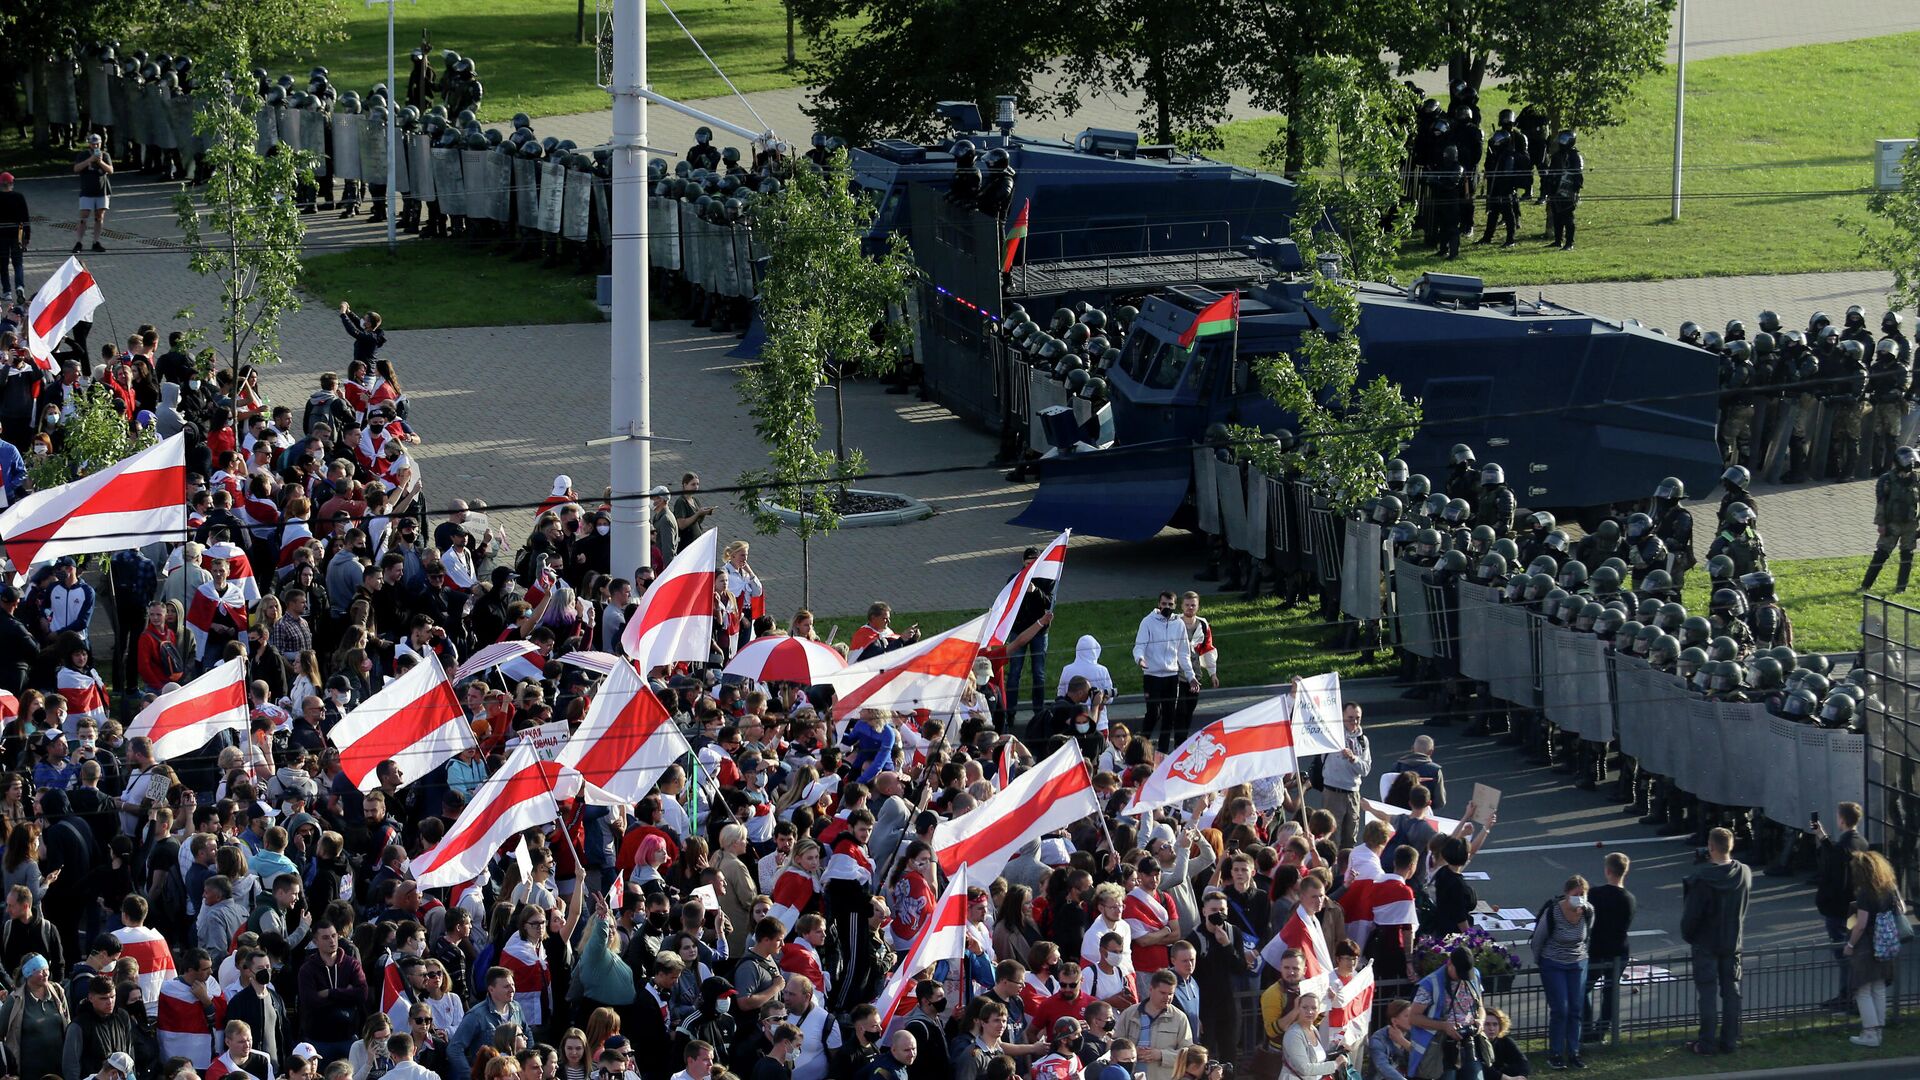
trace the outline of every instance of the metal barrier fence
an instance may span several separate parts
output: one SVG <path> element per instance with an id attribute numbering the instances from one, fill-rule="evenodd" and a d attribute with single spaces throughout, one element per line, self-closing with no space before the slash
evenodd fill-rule
<path id="1" fill-rule="evenodd" d="M 1876 596 L 1863 597 L 1862 660 L 1880 679 L 1877 697 L 1881 707 L 1866 709 L 1867 766 L 1866 805 L 1869 842 L 1883 848 L 1899 877 L 1903 892 L 1912 897 L 1920 885 L 1920 764 L 1920 672 L 1914 672 L 1912 660 L 1920 635 L 1920 610 Z"/>
<path id="2" fill-rule="evenodd" d="M 1769 1031 L 1842 1032 L 1859 1024 L 1850 1013 L 1829 1009 L 1826 1003 L 1845 990 L 1844 968 L 1831 945 L 1781 946 L 1742 954 L 1741 1026 Z M 1592 1031 L 1599 1016 L 1609 1016 L 1602 1039 L 1607 1043 L 1688 1038 L 1698 1025 L 1698 999 L 1690 954 L 1683 952 L 1649 958 L 1631 958 L 1621 968 L 1619 981 L 1611 983 L 1590 972 L 1585 1025 Z M 1535 968 L 1500 976 L 1484 977 L 1486 1006 L 1506 1011 L 1512 1024 L 1511 1035 L 1526 1048 L 1545 1045 L 1549 1021 L 1548 996 Z M 1899 973 L 1888 993 L 1889 1015 L 1897 1019 L 1905 1009 L 1920 1004 L 1920 951 L 1908 946 L 1899 961 Z M 1234 1061 L 1248 1061 L 1263 1034 L 1258 991 L 1240 992 L 1242 1044 Z M 1377 980 L 1373 1031 L 1383 1022 L 1385 1003 L 1397 998 L 1412 999 L 1417 986 L 1405 980 Z"/>

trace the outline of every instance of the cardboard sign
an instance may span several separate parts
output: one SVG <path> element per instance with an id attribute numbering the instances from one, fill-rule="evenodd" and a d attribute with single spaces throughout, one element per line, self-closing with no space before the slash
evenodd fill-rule
<path id="1" fill-rule="evenodd" d="M 1470 819 L 1483 828 L 1490 825 L 1493 816 L 1497 811 L 1501 796 L 1500 791 L 1484 784 L 1474 783 L 1471 801 L 1475 811 Z"/>

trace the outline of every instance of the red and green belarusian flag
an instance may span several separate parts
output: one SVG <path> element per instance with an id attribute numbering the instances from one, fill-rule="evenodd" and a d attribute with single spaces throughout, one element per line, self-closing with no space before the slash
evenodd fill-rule
<path id="1" fill-rule="evenodd" d="M 1012 225 L 1007 230 L 1005 236 L 1005 250 L 1003 258 L 1003 273 L 1010 272 L 1021 242 L 1028 234 L 1030 199 L 1023 200 L 1022 208 Z"/>
<path id="2" fill-rule="evenodd" d="M 1239 295 L 1237 291 L 1224 295 L 1201 310 L 1194 321 L 1178 340 L 1180 347 L 1191 349 L 1198 338 L 1233 332 L 1236 328 L 1239 311 Z"/>

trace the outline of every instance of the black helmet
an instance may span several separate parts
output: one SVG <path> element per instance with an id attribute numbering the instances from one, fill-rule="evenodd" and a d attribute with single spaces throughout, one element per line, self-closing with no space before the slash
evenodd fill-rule
<path id="1" fill-rule="evenodd" d="M 1776 336 L 1772 333 L 1764 330 L 1755 334 L 1752 339 L 1753 350 L 1756 355 L 1762 357 L 1773 355 L 1778 351 L 1778 342 Z"/>
<path id="2" fill-rule="evenodd" d="M 1590 602 L 1582 608 L 1579 616 L 1576 621 L 1576 629 L 1591 632 L 1604 640 L 1611 638 L 1625 620 L 1624 614 L 1619 609 L 1605 606 L 1595 602 Z"/>
<path id="3" fill-rule="evenodd" d="M 1614 567 L 1603 564 L 1593 570 L 1588 580 L 1594 594 L 1602 596 L 1618 592 L 1621 584 L 1621 575 Z"/>
<path id="4" fill-rule="evenodd" d="M 1556 526 L 1556 519 L 1549 511 L 1536 511 L 1529 516 L 1528 521 L 1531 528 L 1538 532 L 1544 533 L 1553 530 Z"/>
<path id="5" fill-rule="evenodd" d="M 1441 533 L 1436 529 L 1429 527 L 1419 529 L 1414 536 L 1413 542 L 1420 554 L 1435 554 L 1439 549 L 1443 542 Z"/>
<path id="6" fill-rule="evenodd" d="M 1849 695 L 1841 693 L 1829 693 L 1821 704 L 1819 716 L 1822 727 L 1843 728 L 1851 725 L 1855 718 L 1858 706 L 1854 699 Z"/>
<path id="7" fill-rule="evenodd" d="M 1642 582 L 1645 588 L 1652 588 L 1650 582 L 1651 572 L 1664 567 L 1670 554 L 1663 540 L 1655 535 L 1649 535 L 1633 546 L 1631 550 L 1633 568 L 1650 571 L 1648 582 Z M 1670 583 L 1667 588 L 1671 590 Z"/>
<path id="8" fill-rule="evenodd" d="M 1681 324 L 1678 333 L 1678 339 L 1684 343 L 1696 345 L 1700 344 L 1702 332 L 1698 324 L 1692 321 L 1686 321 Z"/>
<path id="9" fill-rule="evenodd" d="M 1481 582 L 1491 583 L 1506 577 L 1508 567 L 1507 560 L 1499 553 L 1490 551 L 1481 557 L 1476 566 L 1477 577 Z"/>
<path id="10" fill-rule="evenodd" d="M 1684 645 L 1704 645 L 1712 638 L 1712 625 L 1706 617 L 1696 615 L 1685 618 L 1680 627 L 1680 639 Z"/>
<path id="11" fill-rule="evenodd" d="M 1708 560 L 1707 567 L 1710 582 L 1716 585 L 1730 581 L 1734 578 L 1737 568 L 1731 557 L 1722 554 L 1713 556 Z"/>
<path id="12" fill-rule="evenodd" d="M 1499 126 L 1503 128 L 1513 126 L 1516 122 L 1515 112 L 1510 108 L 1505 108 L 1499 111 L 1497 121 Z"/>
<path id="13" fill-rule="evenodd" d="M 1471 509 L 1464 499 L 1456 498 L 1449 500 L 1443 509 L 1441 516 L 1449 525 L 1463 525 L 1470 518 L 1472 513 Z"/>
<path id="14" fill-rule="evenodd" d="M 1443 492 L 1430 492 L 1421 511 L 1426 518 L 1437 520 L 1442 519 L 1447 505 L 1451 501 Z"/>
<path id="15" fill-rule="evenodd" d="M 1682 648 L 1675 665 L 1676 673 L 1687 679 L 1689 688 L 1703 693 L 1709 688 L 1703 670 L 1710 660 L 1704 648 L 1696 645 Z"/>
<path id="16" fill-rule="evenodd" d="M 1431 121 L 1431 130 L 1434 135 L 1441 136 L 1449 134 L 1451 130 L 1451 124 L 1446 116 L 1438 116 Z"/>
<path id="17" fill-rule="evenodd" d="M 1375 501 L 1372 519 L 1375 524 L 1390 525 L 1399 520 L 1403 510 L 1403 504 L 1397 496 L 1391 495 L 1383 495 Z"/>
<path id="18" fill-rule="evenodd" d="M 1406 481 L 1405 494 L 1410 502 L 1417 502 L 1425 499 L 1431 492 L 1431 481 L 1423 474 L 1412 474 Z"/>
<path id="19" fill-rule="evenodd" d="M 1503 468 L 1497 463 L 1490 462 L 1481 467 L 1481 480 L 1484 485 L 1501 485 L 1505 483 Z"/>
<path id="20" fill-rule="evenodd" d="M 1549 555 L 1543 554 L 1538 556 L 1528 564 L 1527 571 L 1530 575 L 1535 574 L 1544 574 L 1550 577 L 1556 577 L 1558 568 L 1555 560 Z"/>
<path id="21" fill-rule="evenodd" d="M 1565 554 L 1569 546 L 1568 539 L 1565 533 L 1557 528 L 1547 533 L 1542 542 L 1542 546 L 1549 550 Z"/>
<path id="22" fill-rule="evenodd" d="M 1823 676 L 1830 672 L 1832 665 L 1831 659 L 1825 653 L 1813 652 L 1800 657 L 1798 661 L 1798 667 L 1807 669 Z"/>
<path id="23" fill-rule="evenodd" d="M 1798 330 L 1786 330 L 1780 336 L 1781 341 L 1787 348 L 1806 347 L 1806 335 Z"/>
<path id="24" fill-rule="evenodd" d="M 1625 560 L 1616 555 L 1610 556 L 1603 560 L 1595 572 L 1602 568 L 1610 569 L 1622 579 L 1629 573 L 1630 568 Z"/>
<path id="25" fill-rule="evenodd" d="M 1650 643 L 1645 647 L 1645 654 L 1649 661 L 1657 665 L 1672 665 L 1677 663 L 1681 651 L 1678 641 L 1670 635 L 1660 632 L 1654 627 L 1649 627 L 1642 631 L 1641 640 L 1648 641 L 1648 631 L 1652 631 Z"/>
<path id="26" fill-rule="evenodd" d="M 1745 466 L 1734 465 L 1728 467 L 1723 473 L 1721 482 L 1731 488 L 1744 488 L 1750 485 L 1751 479 L 1751 473 Z"/>
<path id="27" fill-rule="evenodd" d="M 1670 476 L 1663 479 L 1657 484 L 1653 494 L 1654 498 L 1661 499 L 1684 500 L 1686 496 L 1684 484 L 1679 478 Z"/>
<path id="28" fill-rule="evenodd" d="M 1708 645 L 1709 656 L 1713 659 L 1719 661 L 1730 661 L 1738 658 L 1738 646 L 1732 637 L 1725 635 L 1719 635 L 1712 638 Z"/>
<path id="29" fill-rule="evenodd" d="M 1650 515 L 1642 512 L 1636 512 L 1628 517 L 1625 532 L 1626 538 L 1630 541 L 1636 541 L 1650 534 L 1653 528 L 1653 523 Z"/>
<path id="30" fill-rule="evenodd" d="M 1544 574 L 1533 574 L 1528 577 L 1525 593 L 1525 599 L 1532 602 L 1545 600 L 1555 588 L 1550 577 Z"/>
<path id="31" fill-rule="evenodd" d="M 1556 135 L 1556 141 L 1559 146 L 1570 149 L 1576 146 L 1577 136 L 1575 132 L 1571 130 L 1565 130 Z"/>
<path id="32" fill-rule="evenodd" d="M 1846 310 L 1844 316 L 1845 325 L 1850 328 L 1865 327 L 1865 316 L 1864 309 L 1861 305 L 1855 304 L 1849 306 Z"/>
<path id="33" fill-rule="evenodd" d="M 1466 444 L 1460 443 L 1453 446 L 1450 452 L 1450 460 L 1452 464 L 1473 464 L 1476 459 L 1473 449 Z"/>
<path id="34" fill-rule="evenodd" d="M 1465 553 L 1458 550 L 1450 550 L 1445 552 L 1440 556 L 1439 567 L 1448 573 L 1458 576 L 1464 575 L 1468 568 L 1468 562 Z"/>
<path id="35" fill-rule="evenodd" d="M 1722 350 L 1724 340 L 1719 332 L 1708 330 L 1702 336 L 1701 347 L 1711 352 L 1718 353 Z"/>
<path id="36" fill-rule="evenodd" d="M 1883 338 L 1876 344 L 1876 358 L 1883 357 L 1891 359 L 1898 359 L 1898 345 L 1892 338 Z"/>
<path id="37" fill-rule="evenodd" d="M 1386 480 L 1390 483 L 1398 482 L 1404 484 L 1408 479 L 1410 471 L 1405 461 L 1395 457 L 1385 463 Z"/>
<path id="38" fill-rule="evenodd" d="M 1500 537 L 1493 542 L 1491 550 L 1502 555 L 1511 566 L 1518 561 L 1518 551 L 1517 544 L 1509 537 Z"/>
<path id="39" fill-rule="evenodd" d="M 1902 324 L 1902 316 L 1898 312 L 1890 310 L 1883 315 L 1881 326 L 1883 333 L 1893 334 L 1898 332 Z"/>
<path id="40" fill-rule="evenodd" d="M 1769 571 L 1757 570 L 1739 578 L 1739 583 L 1751 601 L 1772 601 L 1775 584 L 1773 575 Z"/>
<path id="41" fill-rule="evenodd" d="M 1824 311 L 1816 311 L 1810 317 L 1807 332 L 1810 336 L 1817 336 L 1821 330 L 1831 325 L 1831 318 Z"/>
<path id="42" fill-rule="evenodd" d="M 1571 591 L 1576 591 L 1587 585 L 1589 577 L 1587 567 L 1577 559 L 1570 559 L 1561 566 L 1557 579 L 1559 585 Z"/>
<path id="43" fill-rule="evenodd" d="M 1782 645 L 1768 650 L 1767 654 L 1780 662 L 1784 673 L 1796 670 L 1798 663 L 1798 656 L 1790 646 Z"/>
<path id="44" fill-rule="evenodd" d="M 1489 525 L 1482 524 L 1474 527 L 1469 535 L 1469 546 L 1477 552 L 1486 552 L 1491 550 L 1493 544 L 1497 537 L 1495 530 Z"/>
<path id="45" fill-rule="evenodd" d="M 1447 164 L 1457 164 L 1459 160 L 1459 149 L 1457 145 L 1450 143 L 1442 147 L 1441 157 L 1443 162 Z"/>
<path id="46" fill-rule="evenodd" d="M 1737 318 L 1728 320 L 1724 333 L 1724 340 L 1728 342 L 1746 339 L 1746 331 L 1744 322 Z"/>
<path id="47" fill-rule="evenodd" d="M 1650 622 L 1666 633 L 1676 633 L 1689 617 L 1683 605 L 1671 601 L 1663 603 Z"/>
<path id="48" fill-rule="evenodd" d="M 1849 339 L 1840 343 L 1839 348 L 1843 355 L 1849 360 L 1857 364 L 1864 363 L 1866 354 L 1863 344 L 1857 340 Z"/>
<path id="49" fill-rule="evenodd" d="M 1782 666 L 1779 660 L 1769 655 L 1761 655 L 1752 659 L 1748 665 L 1751 675 L 1751 685 L 1762 691 L 1772 691 L 1780 688 L 1784 678 Z"/>
<path id="50" fill-rule="evenodd" d="M 1752 358 L 1752 348 L 1749 342 L 1742 339 L 1729 341 L 1725 344 L 1723 353 L 1729 360 L 1738 363 L 1750 363 Z"/>
<path id="51" fill-rule="evenodd" d="M 713 137 L 712 128 L 702 125 L 696 129 L 695 136 L 697 145 L 706 145 L 710 143 Z"/>
<path id="52" fill-rule="evenodd" d="M 1827 324 L 1814 333 L 1815 346 L 1832 349 L 1839 341 L 1839 329 Z"/>
<path id="53" fill-rule="evenodd" d="M 986 170 L 990 172 L 1009 169 L 1011 165 L 1010 154 L 1003 148 L 995 147 L 986 153 L 984 162 Z"/>
<path id="54" fill-rule="evenodd" d="M 1729 505 L 1726 516 L 1730 523 L 1743 527 L 1751 526 L 1755 522 L 1757 517 L 1756 513 L 1747 503 L 1737 501 Z"/>
<path id="55" fill-rule="evenodd" d="M 1811 719 L 1819 709 L 1819 700 L 1810 690 L 1797 688 L 1789 691 L 1782 700 L 1779 710 L 1782 716 L 1795 719 Z"/>
<path id="56" fill-rule="evenodd" d="M 1909 446 L 1899 446 L 1895 452 L 1895 458 L 1896 466 L 1903 469 L 1910 469 L 1915 467 L 1916 462 L 1920 462 L 1920 452 Z"/>
<path id="57" fill-rule="evenodd" d="M 1861 666 L 1852 667 L 1845 677 L 1844 683 L 1858 687 L 1866 694 L 1871 695 L 1875 693 L 1879 684 L 1879 677 L 1868 668 Z"/>
<path id="58" fill-rule="evenodd" d="M 1778 315 L 1770 309 L 1759 312 L 1757 321 L 1760 329 L 1770 334 L 1779 332 L 1781 325 Z"/>

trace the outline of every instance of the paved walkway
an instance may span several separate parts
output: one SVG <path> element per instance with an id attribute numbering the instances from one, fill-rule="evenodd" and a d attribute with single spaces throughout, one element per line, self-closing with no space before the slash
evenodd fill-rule
<path id="1" fill-rule="evenodd" d="M 1688 58 L 1693 60 L 1771 50 L 1797 45 L 1844 41 L 1920 29 L 1920 5 L 1908 0 L 1826 0 L 1811 7 L 1800 0 L 1688 0 Z M 1069 136 L 1091 126 L 1137 131 L 1140 101 L 1133 95 L 1116 95 L 1091 98 L 1070 116 L 1023 118 L 1017 131 L 1027 134 Z M 773 131 L 804 146 L 814 127 L 800 110 L 808 91 L 798 87 L 746 94 L 745 99 Z M 536 119 L 535 129 L 543 137 L 569 138 L 584 146 L 607 142 L 611 133 L 611 109 Z M 697 122 L 665 108 L 649 107 L 649 144 L 676 152 L 692 144 Z M 763 128 L 740 99 L 728 96 L 703 99 L 690 104 L 754 130 Z M 1230 109 L 1233 117 L 1242 119 L 1260 115 L 1243 92 L 1235 95 Z M 1444 92 L 1444 74 L 1428 71 L 1415 79 L 1429 94 Z M 1670 38 L 1669 61 L 1674 58 L 1676 38 Z M 703 31 L 697 21 L 689 27 L 697 35 Z M 716 57 L 724 67 L 726 56 Z"/>

